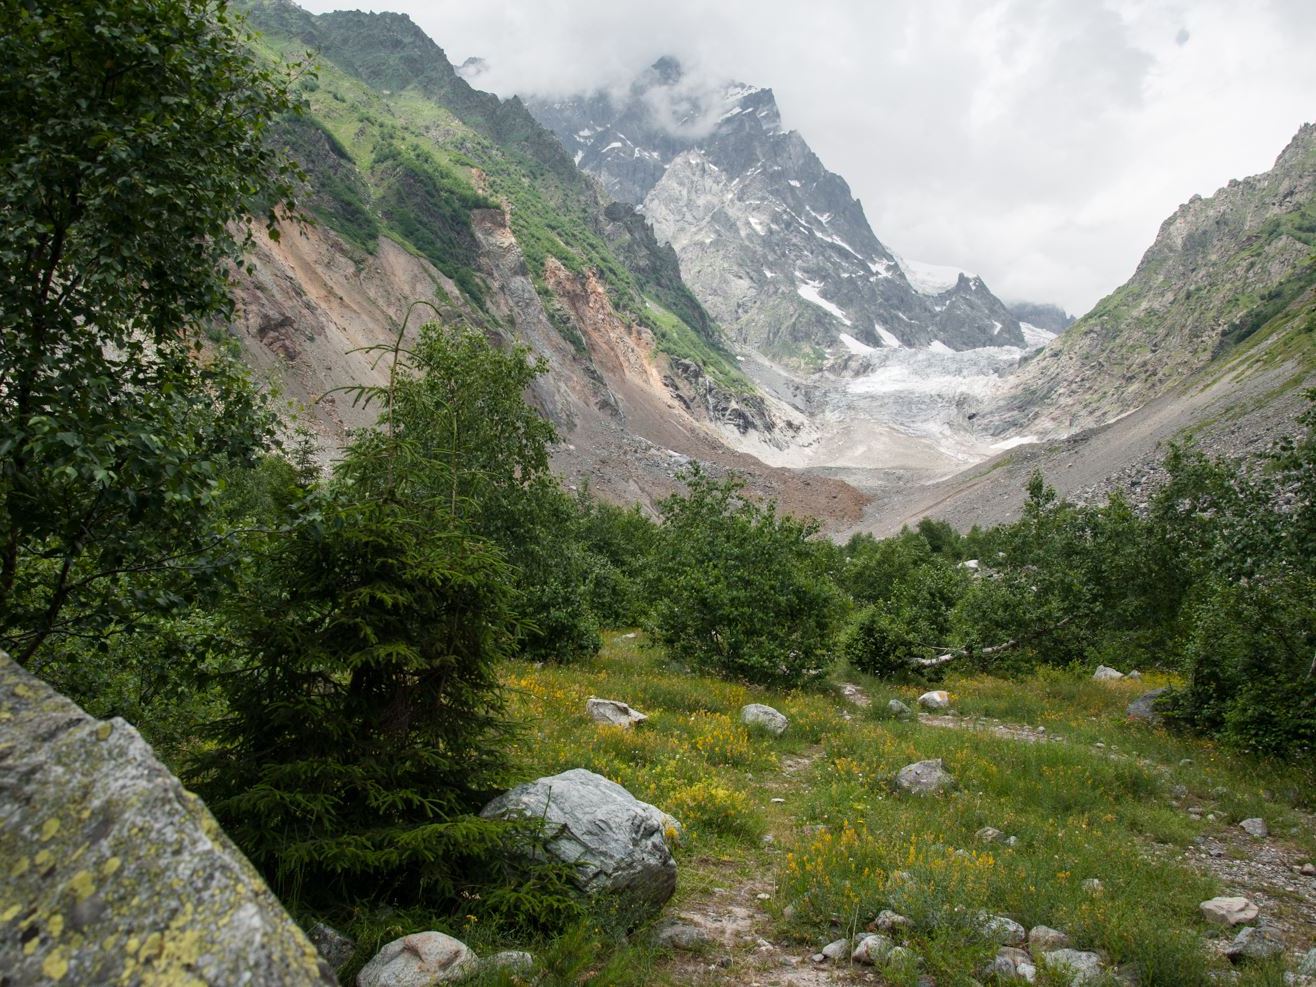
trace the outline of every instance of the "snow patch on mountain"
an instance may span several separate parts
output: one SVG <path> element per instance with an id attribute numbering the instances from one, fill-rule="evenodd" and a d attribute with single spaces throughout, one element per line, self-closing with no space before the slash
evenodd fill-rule
<path id="1" fill-rule="evenodd" d="M 797 293 L 807 301 L 822 308 L 848 327 L 853 325 L 852 320 L 836 305 L 821 296 L 820 291 L 823 282 L 804 280 L 802 284 L 797 284 Z"/>
<path id="2" fill-rule="evenodd" d="M 955 287 L 961 275 L 973 279 L 975 275 L 952 266 L 939 265 L 913 260 L 897 255 L 897 261 L 912 287 L 921 294 L 928 296 L 939 295 Z"/>

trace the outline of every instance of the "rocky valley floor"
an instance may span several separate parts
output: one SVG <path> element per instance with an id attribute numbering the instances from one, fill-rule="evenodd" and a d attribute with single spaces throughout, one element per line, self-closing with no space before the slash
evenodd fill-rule
<path id="1" fill-rule="evenodd" d="M 1022 682 L 952 676 L 940 686 L 949 693 L 950 708 L 897 718 L 887 708 L 894 697 L 916 710 L 919 689 L 853 680 L 816 692 L 776 693 L 742 687 L 672 668 L 639 634 L 612 635 L 598 661 L 577 668 L 509 666 L 506 675 L 518 719 L 531 725 L 515 752 L 527 779 L 581 766 L 615 780 L 682 821 L 677 893 L 656 920 L 616 945 L 624 964 L 595 963 L 591 983 L 743 984 L 776 987 L 851 983 L 960 985 L 1013 982 L 1009 969 L 1042 984 L 1283 984 L 1316 942 L 1316 876 L 1301 871 L 1316 858 L 1310 767 L 1264 764 L 1128 719 L 1126 705 L 1162 679 L 1103 682 L 1055 671 Z M 955 781 L 946 791 L 924 797 L 895 790 L 891 780 L 904 765 L 938 759 Z M 598 726 L 584 712 L 590 696 L 622 700 L 649 715 L 636 729 Z M 789 717 L 780 739 L 746 728 L 737 715 L 746 702 L 768 703 Z M 1257 908 L 1238 928 L 1208 922 L 1201 904 L 1217 897 L 1242 897 Z M 874 963 L 851 962 L 851 951 L 875 929 L 887 940 L 870 940 Z M 1238 954 L 1241 937 L 1260 958 Z M 532 944 L 488 943 L 489 950 Z"/>

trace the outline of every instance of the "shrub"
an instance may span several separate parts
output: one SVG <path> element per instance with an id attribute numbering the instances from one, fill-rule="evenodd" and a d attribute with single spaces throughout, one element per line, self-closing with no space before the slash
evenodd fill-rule
<path id="1" fill-rule="evenodd" d="M 743 483 L 734 477 L 717 482 L 696 466 L 682 474 L 688 493 L 671 497 L 660 505 L 662 519 L 649 585 L 649 598 L 655 602 L 650 627 L 675 658 L 737 679 L 794 686 L 821 676 L 830 660 L 830 646 L 839 600 L 834 585 L 827 579 L 808 541 L 816 525 L 777 515 L 774 505 L 759 505 L 742 496 Z"/>

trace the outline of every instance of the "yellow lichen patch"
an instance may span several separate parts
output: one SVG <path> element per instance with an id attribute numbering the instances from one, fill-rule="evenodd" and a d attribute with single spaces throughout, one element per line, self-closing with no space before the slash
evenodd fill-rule
<path id="1" fill-rule="evenodd" d="M 54 981 L 60 980 L 67 974 L 69 967 L 69 962 L 62 948 L 56 947 L 44 960 L 42 964 L 42 971 L 45 976 Z"/>
<path id="2" fill-rule="evenodd" d="M 40 833 L 40 839 L 43 841 L 48 841 L 58 833 L 61 827 L 60 819 L 56 816 L 52 816 L 43 823 Z"/>
<path id="3" fill-rule="evenodd" d="M 53 856 L 49 850 L 43 849 L 36 854 L 33 861 L 38 868 L 44 868 L 54 860 Z"/>
<path id="4" fill-rule="evenodd" d="M 130 937 L 125 945 L 125 949 L 129 954 L 136 954 L 140 947 L 140 941 L 136 936 Z"/>
<path id="5" fill-rule="evenodd" d="M 50 918 L 47 924 L 47 930 L 52 938 L 59 938 L 62 934 L 64 929 L 65 921 L 61 914 L 55 913 Z"/>
<path id="6" fill-rule="evenodd" d="M 111 856 L 102 863 L 100 870 L 102 877 L 107 878 L 111 876 L 120 869 L 122 862 L 120 857 L 116 856 Z"/>
<path id="7" fill-rule="evenodd" d="M 149 934 L 138 951 L 138 957 L 143 962 L 155 959 L 160 956 L 163 951 L 164 939 L 160 932 L 156 931 Z"/>
<path id="8" fill-rule="evenodd" d="M 86 870 L 79 870 L 69 882 L 69 887 L 73 892 L 80 903 L 94 892 L 95 886 L 92 874 Z"/>
<path id="9" fill-rule="evenodd" d="M 21 856 L 15 863 L 10 873 L 12 878 L 17 878 L 26 873 L 32 863 L 27 856 Z"/>
<path id="10" fill-rule="evenodd" d="M 38 948 L 41 942 L 40 937 L 35 936 L 23 944 L 23 954 L 26 956 L 30 956 L 34 954 Z"/>
<path id="11" fill-rule="evenodd" d="M 17 683 L 12 688 L 13 693 L 21 698 L 32 698 L 36 695 L 35 691 L 29 686 L 23 683 Z"/>
<path id="12" fill-rule="evenodd" d="M 0 923 L 6 924 L 12 921 L 21 912 L 21 905 L 13 905 L 0 914 Z"/>
<path id="13" fill-rule="evenodd" d="M 96 728 L 96 736 L 98 740 L 105 741 L 109 739 L 113 732 L 113 725 L 108 722 L 103 722 Z"/>

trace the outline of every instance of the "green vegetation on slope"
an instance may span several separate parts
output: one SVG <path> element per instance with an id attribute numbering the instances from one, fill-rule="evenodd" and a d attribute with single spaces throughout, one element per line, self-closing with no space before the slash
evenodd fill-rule
<path id="1" fill-rule="evenodd" d="M 283 3 L 247 3 L 254 25 L 266 33 L 262 45 L 271 54 L 292 55 L 310 46 L 318 56 L 316 77 L 303 83 L 308 119 L 286 129 L 289 145 L 307 170 L 312 211 L 351 243 L 369 249 L 381 231 L 429 259 L 481 308 L 485 290 L 475 270 L 476 255 L 469 214 L 472 209 L 506 207 L 509 222 L 546 308 L 553 311 L 553 300 L 544 280 L 545 262 L 552 256 L 577 275 L 593 269 L 602 279 L 617 311 L 654 329 L 661 351 L 698 363 L 719 383 L 741 393 L 753 387 L 735 368 L 717 328 L 681 280 L 674 252 L 659 245 L 643 219 L 625 207 L 605 206 L 596 187 L 576 167 L 554 137 L 537 124 L 520 103 L 476 91 L 458 77 L 441 50 L 404 16 L 343 11 L 316 17 Z M 663 316 L 653 316 L 645 295 L 662 302 Z M 560 326 L 575 346 L 582 344 L 577 334 Z"/>

